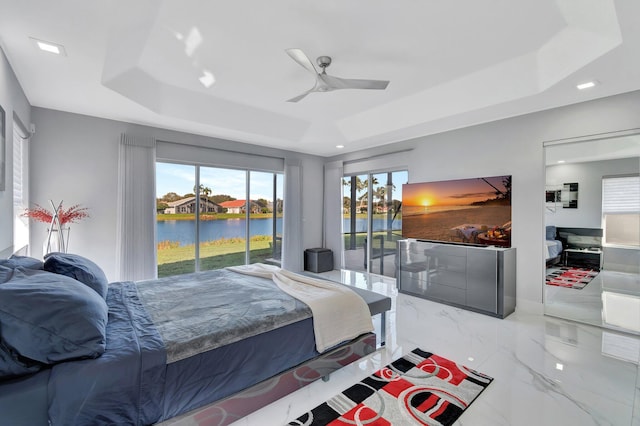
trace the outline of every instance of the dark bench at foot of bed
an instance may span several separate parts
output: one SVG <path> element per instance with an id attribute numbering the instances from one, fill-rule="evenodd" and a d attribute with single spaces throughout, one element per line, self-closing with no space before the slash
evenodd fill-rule
<path id="1" fill-rule="evenodd" d="M 362 297 L 369 307 L 372 317 L 380 313 L 380 337 L 381 341 L 379 345 L 384 346 L 386 342 L 386 312 L 391 309 L 391 299 L 388 297 L 378 293 L 362 289 L 355 287 L 347 286 Z"/>

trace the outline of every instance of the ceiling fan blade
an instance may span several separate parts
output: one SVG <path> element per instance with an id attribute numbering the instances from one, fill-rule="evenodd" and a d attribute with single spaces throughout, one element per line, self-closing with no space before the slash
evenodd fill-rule
<path id="1" fill-rule="evenodd" d="M 350 79 L 348 79 L 330 76 L 325 76 L 329 79 L 322 78 L 325 82 L 336 89 L 362 89 L 383 90 L 387 88 L 389 81 L 383 80 Z"/>
<path id="2" fill-rule="evenodd" d="M 293 98 L 287 100 L 286 102 L 290 102 L 294 103 L 299 101 L 301 100 L 308 95 L 309 92 L 306 92 Z"/>
<path id="3" fill-rule="evenodd" d="M 314 88 L 311 89 L 297 96 L 287 100 L 287 102 L 297 102 L 301 100 L 307 96 L 307 95 L 316 91 L 314 86 Z"/>
<path id="4" fill-rule="evenodd" d="M 291 48 L 285 50 L 288 55 L 295 61 L 307 70 L 316 74 L 318 73 L 313 64 L 306 54 L 302 50 L 298 48 Z"/>

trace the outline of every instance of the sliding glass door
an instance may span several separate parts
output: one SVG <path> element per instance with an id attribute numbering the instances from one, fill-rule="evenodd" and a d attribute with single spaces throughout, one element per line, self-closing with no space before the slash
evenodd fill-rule
<path id="1" fill-rule="evenodd" d="M 390 171 L 386 172 L 344 176 L 342 180 L 343 186 L 343 230 L 345 269 L 357 271 L 366 271 L 377 274 L 389 276 L 395 276 L 396 241 L 401 238 L 402 228 L 401 206 L 402 194 L 402 185 L 408 181 L 408 171 Z"/>
<path id="2" fill-rule="evenodd" d="M 282 224 L 283 205 L 282 201 L 283 185 L 283 175 L 279 174 L 251 171 L 249 192 L 251 201 L 250 214 L 252 218 L 249 222 L 250 238 L 248 242 L 249 263 L 274 263 L 279 265 L 281 260 Z"/>
<path id="3" fill-rule="evenodd" d="M 165 163 L 158 162 L 156 169 L 158 277 L 260 262 L 280 264 L 282 239 L 283 175 L 279 173 Z"/>
<path id="4" fill-rule="evenodd" d="M 355 175 L 351 176 L 344 176 L 342 180 L 343 186 L 343 219 L 344 257 L 345 269 L 356 271 L 366 271 L 366 243 L 368 231 L 368 218 L 367 183 L 368 175 Z"/>

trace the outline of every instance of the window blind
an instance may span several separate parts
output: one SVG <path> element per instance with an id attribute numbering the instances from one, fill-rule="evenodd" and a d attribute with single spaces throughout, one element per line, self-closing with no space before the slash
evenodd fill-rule
<path id="1" fill-rule="evenodd" d="M 23 200 L 23 168 L 24 164 L 23 151 L 23 139 L 17 130 L 17 126 L 13 126 L 13 197 L 14 211 L 25 207 Z"/>
<path id="2" fill-rule="evenodd" d="M 602 210 L 603 214 L 621 214 L 640 213 L 640 176 L 624 176 L 620 177 L 603 177 L 603 193 Z"/>

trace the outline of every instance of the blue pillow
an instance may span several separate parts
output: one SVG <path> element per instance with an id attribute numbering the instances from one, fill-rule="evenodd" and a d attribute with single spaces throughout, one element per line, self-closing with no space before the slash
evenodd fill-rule
<path id="1" fill-rule="evenodd" d="M 97 264 L 86 258 L 76 254 L 60 253 L 50 253 L 45 256 L 44 269 L 47 271 L 68 276 L 88 286 L 94 290 L 105 300 L 108 289 L 108 281 L 103 271 Z"/>
<path id="2" fill-rule="evenodd" d="M 6 346 L 0 339 L 0 380 L 15 378 L 21 376 L 34 373 L 38 371 L 42 368 L 42 364 L 23 358 L 13 350 Z"/>
<path id="3" fill-rule="evenodd" d="M 7 259 L 0 259 L 0 266 L 5 266 L 10 268 L 14 268 L 21 267 L 32 269 L 43 270 L 43 262 L 38 259 L 26 256 L 13 255 Z"/>
<path id="4" fill-rule="evenodd" d="M 546 240 L 555 240 L 556 238 L 556 227 L 554 226 L 546 226 Z"/>
<path id="5" fill-rule="evenodd" d="M 0 326 L 2 342 L 23 357 L 45 364 L 52 364 L 62 361 L 79 358 L 96 358 L 104 352 L 106 343 L 106 327 L 108 316 L 108 308 L 104 299 L 87 286 L 69 277 L 52 273 L 21 268 L 16 268 L 11 279 L 0 286 Z"/>
<path id="6" fill-rule="evenodd" d="M 12 268 L 5 266 L 0 265 L 0 284 L 4 283 L 10 280 L 13 274 L 14 268 Z"/>

